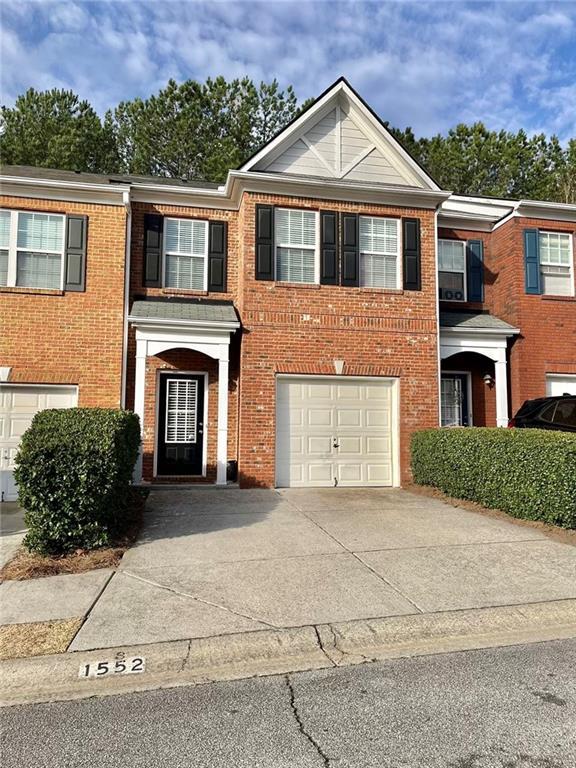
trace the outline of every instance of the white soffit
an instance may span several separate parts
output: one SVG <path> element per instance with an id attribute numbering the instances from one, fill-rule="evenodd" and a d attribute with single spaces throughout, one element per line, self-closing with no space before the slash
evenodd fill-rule
<path id="1" fill-rule="evenodd" d="M 245 164 L 240 170 L 313 177 L 364 183 L 379 183 L 389 186 L 401 186 L 438 191 L 439 187 L 391 135 L 362 100 L 344 80 L 340 80 L 315 102 L 311 107 Z"/>

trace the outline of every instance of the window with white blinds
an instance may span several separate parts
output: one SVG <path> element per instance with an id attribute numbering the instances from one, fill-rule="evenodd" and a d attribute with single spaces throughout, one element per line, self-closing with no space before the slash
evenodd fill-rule
<path id="1" fill-rule="evenodd" d="M 456 240 L 438 240 L 438 270 L 439 296 L 441 300 L 450 301 L 466 301 L 466 242 Z"/>
<path id="2" fill-rule="evenodd" d="M 173 444 L 177 443 L 197 443 L 197 437 L 198 380 L 185 379 L 168 379 L 166 383 L 166 411 L 165 442 Z"/>
<path id="3" fill-rule="evenodd" d="M 317 282 L 317 270 L 318 214 L 313 211 L 309 211 L 293 209 L 276 209 L 275 214 L 276 276 L 276 280 L 281 281 L 309 283 Z"/>
<path id="4" fill-rule="evenodd" d="M 165 281 L 165 286 L 175 288 L 201 290 L 207 290 L 208 221 L 165 218 L 164 223 Z"/>
<path id="5" fill-rule="evenodd" d="M 399 220 L 374 217 L 360 216 L 359 221 L 360 249 L 360 286 L 396 289 L 400 287 L 400 251 Z"/>
<path id="6" fill-rule="evenodd" d="M 64 248 L 64 216 L 60 215 L 1 210 L 0 215 L 0 285 L 57 289 L 62 288 Z"/>
<path id="7" fill-rule="evenodd" d="M 542 282 L 542 290 L 543 294 L 560 295 L 574 295 L 574 283 L 572 269 L 572 239 L 570 233 L 539 232 L 540 267 Z"/>

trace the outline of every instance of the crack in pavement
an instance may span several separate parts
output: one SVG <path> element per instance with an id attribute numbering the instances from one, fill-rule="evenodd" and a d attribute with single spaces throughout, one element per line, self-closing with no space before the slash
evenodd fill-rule
<path id="1" fill-rule="evenodd" d="M 314 737 L 306 730 L 297 707 L 295 699 L 295 693 L 289 675 L 285 675 L 285 680 L 290 699 L 289 701 L 290 707 L 298 728 L 300 732 L 314 748 L 321 759 L 325 768 L 330 768 L 331 762 L 330 758 L 324 753 L 321 747 Z"/>
<path id="2" fill-rule="evenodd" d="M 239 617 L 264 625 L 273 629 L 280 629 L 281 627 L 246 613 L 240 612 L 206 599 L 180 591 L 171 587 L 166 586 L 132 573 L 126 570 L 121 571 L 128 577 L 141 582 L 172 593 L 181 597 L 184 597 L 215 608 Z"/>
<path id="3" fill-rule="evenodd" d="M 331 657 L 323 645 L 318 626 L 316 625 L 312 625 L 316 635 L 317 641 L 318 646 L 323 654 L 328 660 L 332 666 L 337 666 L 337 663 Z"/>

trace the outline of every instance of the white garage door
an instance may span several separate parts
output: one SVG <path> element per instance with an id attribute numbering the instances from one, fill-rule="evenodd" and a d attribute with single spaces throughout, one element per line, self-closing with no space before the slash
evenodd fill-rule
<path id="1" fill-rule="evenodd" d="M 559 396 L 565 394 L 576 395 L 576 375 L 547 375 L 546 379 L 548 396 Z"/>
<path id="2" fill-rule="evenodd" d="M 30 424 L 34 415 L 39 411 L 48 408 L 61 408 L 72 407 L 77 404 L 77 388 L 73 386 L 62 386 L 20 385 L 0 384 L 0 501 L 11 501 L 17 499 L 17 491 L 13 476 L 14 462 L 21 437 Z"/>
<path id="3" fill-rule="evenodd" d="M 277 396 L 276 484 L 280 487 L 330 486 L 389 486 L 397 484 L 396 472 L 397 430 L 395 414 L 396 398 L 396 383 L 394 379 L 354 379 L 346 377 L 300 378 L 278 378 Z"/>

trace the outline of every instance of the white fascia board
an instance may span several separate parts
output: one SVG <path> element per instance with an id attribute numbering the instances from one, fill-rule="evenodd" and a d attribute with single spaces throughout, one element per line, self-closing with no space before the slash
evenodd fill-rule
<path id="1" fill-rule="evenodd" d="M 440 326 L 440 332 L 441 336 L 445 334 L 452 335 L 467 335 L 480 336 L 489 335 L 487 336 L 511 337 L 520 333 L 520 329 L 516 328 L 503 329 L 495 328 L 478 328 L 462 326 L 458 326 L 450 327 Z"/>
<path id="2" fill-rule="evenodd" d="M 210 329 L 217 331 L 234 331 L 240 328 L 240 322 L 236 321 L 221 321 L 183 320 L 160 318 L 145 318 L 130 315 L 128 318 L 129 323 L 137 328 L 155 327 L 169 330 L 170 328 L 189 329 L 195 328 Z"/>
<path id="3" fill-rule="evenodd" d="M 191 207 L 196 207 L 229 210 L 236 210 L 239 202 L 231 199 L 229 192 L 228 185 L 212 190 L 163 185 L 136 184 L 131 187 L 131 199 L 135 202 L 142 202 Z"/>
<path id="4" fill-rule="evenodd" d="M 576 221 L 576 204 L 560 203 L 541 201 L 520 200 L 516 209 L 516 215 L 520 217 L 531 218 L 540 218 L 548 220 L 556 220 L 573 222 Z"/>
<path id="5" fill-rule="evenodd" d="M 385 205 L 389 204 L 430 209 L 435 209 L 437 205 L 447 199 L 451 193 L 446 191 L 397 186 L 390 186 L 374 183 L 352 183 L 336 179 L 320 179 L 312 177 L 290 177 L 280 174 L 269 174 L 261 172 L 230 171 L 229 176 L 233 187 L 232 196 L 235 197 L 236 184 L 240 186 L 242 191 L 260 192 L 290 196 L 300 196 L 354 202 L 367 202 Z"/>
<path id="6" fill-rule="evenodd" d="M 472 216 L 460 215 L 456 213 L 446 213 L 441 210 L 438 217 L 438 225 L 440 228 L 464 230 L 478 231 L 488 233 L 492 231 L 494 223 L 493 218 L 479 218 Z"/>
<path id="7" fill-rule="evenodd" d="M 0 177 L 0 190 L 3 195 L 28 198 L 57 200 L 73 202 L 84 202 L 107 205 L 125 206 L 125 194 L 130 188 L 129 184 L 115 185 L 90 184 L 83 182 L 70 182 L 31 178 L 4 176 Z"/>

